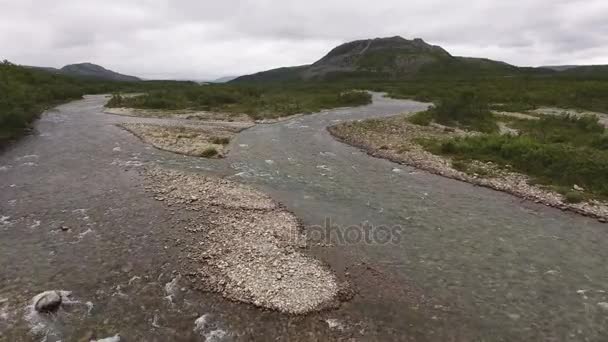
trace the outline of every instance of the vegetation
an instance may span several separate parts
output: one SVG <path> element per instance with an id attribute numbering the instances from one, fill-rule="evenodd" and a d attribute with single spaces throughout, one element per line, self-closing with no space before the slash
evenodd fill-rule
<path id="1" fill-rule="evenodd" d="M 418 113 L 410 118 L 410 122 L 420 125 L 428 125 L 433 121 L 443 125 L 457 127 L 470 130 L 489 133 L 498 131 L 497 120 L 491 112 L 487 104 L 474 93 L 470 92 L 464 92 L 458 95 L 442 99 L 437 106 L 432 108 L 425 112 Z"/>
<path id="2" fill-rule="evenodd" d="M 201 157 L 210 158 L 215 156 L 218 155 L 218 151 L 214 148 L 213 147 L 209 147 L 201 152 L 200 155 Z"/>
<path id="3" fill-rule="evenodd" d="M 170 82 L 160 81 L 129 83 L 102 81 L 65 76 L 39 69 L 26 68 L 5 61 L 0 63 L 0 146 L 21 135 L 39 115 L 44 110 L 60 103 L 81 98 L 83 94 L 93 94 L 106 93 L 119 90 L 126 91 L 143 91 L 171 87 L 175 88 L 189 86 L 193 84 L 189 82 Z"/>
<path id="4" fill-rule="evenodd" d="M 224 137 L 213 137 L 210 139 L 211 143 L 219 145 L 228 145 L 230 142 L 230 138 Z"/>
<path id="5" fill-rule="evenodd" d="M 608 112 L 608 85 L 608 81 L 604 80 L 575 78 L 556 75 L 537 75 L 531 74 L 506 77 L 501 76 L 481 77 L 473 75 L 466 77 L 450 77 L 432 78 L 428 77 L 391 83 L 373 82 L 370 89 L 375 89 L 388 92 L 392 97 L 413 99 L 425 102 L 438 102 L 446 98 L 452 98 L 465 91 L 472 92 L 479 98 L 492 105 L 492 109 L 506 111 L 521 111 L 533 109 L 542 106 L 581 109 L 600 112 Z"/>
<path id="6" fill-rule="evenodd" d="M 579 203 L 584 201 L 585 200 L 585 196 L 580 192 L 574 191 L 567 191 L 564 196 L 567 203 Z"/>
<path id="7" fill-rule="evenodd" d="M 578 199 L 569 190 L 576 184 L 592 194 L 601 197 L 608 197 L 608 136 L 596 117 L 591 116 L 577 117 L 564 115 L 543 117 L 539 120 L 515 120 L 513 125 L 520 130 L 519 135 L 501 135 L 496 133 L 456 138 L 443 141 L 427 142 L 426 147 L 432 152 L 453 157 L 460 161 L 478 160 L 497 164 L 531 176 L 536 182 L 557 187 L 568 195 L 568 200 L 575 203 Z"/>
<path id="8" fill-rule="evenodd" d="M 13 65 L 6 60 L 0 66 L 0 144 L 19 135 L 39 113 L 49 106 L 64 101 L 80 98 L 85 90 L 79 84 L 67 78 L 40 71 L 30 70 Z"/>
<path id="9" fill-rule="evenodd" d="M 350 91 L 338 86 L 320 86 L 315 84 L 307 85 L 294 85 L 290 87 L 273 87 L 225 85 L 192 85 L 188 87 L 172 88 L 161 90 L 152 91 L 138 97 L 123 97 L 117 94 L 112 97 L 107 106 L 112 107 L 128 107 L 146 109 L 165 109 L 169 110 L 184 109 L 219 111 L 248 114 L 254 118 L 274 118 L 299 113 L 317 112 L 323 109 L 347 106 L 356 106 L 371 103 L 371 94 L 361 91 Z"/>

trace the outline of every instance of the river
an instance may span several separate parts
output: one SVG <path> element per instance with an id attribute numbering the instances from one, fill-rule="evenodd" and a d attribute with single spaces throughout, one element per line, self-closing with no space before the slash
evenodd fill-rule
<path id="1" fill-rule="evenodd" d="M 331 138 L 325 127 L 341 122 L 424 110 L 428 104 L 385 98 L 375 93 L 372 106 L 331 110 L 272 124 L 260 124 L 241 133 L 231 143 L 229 157 L 218 161 L 176 155 L 146 146 L 133 136 L 114 125 L 119 122 L 160 121 L 102 114 L 105 96 L 90 96 L 49 111 L 36 123 L 36 131 L 0 154 L 0 340 L 39 340 L 46 335 L 49 341 L 100 338 L 120 334 L 126 341 L 207 340 L 335 340 L 500 341 L 528 340 L 559 341 L 599 341 L 608 339 L 608 310 L 601 304 L 608 302 L 608 227 L 594 220 L 535 204 L 499 192 L 448 179 L 375 158 Z M 224 300 L 217 295 L 200 291 L 174 271 L 179 269 L 180 245 L 173 230 L 174 215 L 145 192 L 138 167 L 152 164 L 224 176 L 262 189 L 295 213 L 317 238 L 328 220 L 337 227 L 330 232 L 347 238 L 311 246 L 307 251 L 329 265 L 341 279 L 349 281 L 358 294 L 338 309 L 301 317 L 283 315 Z M 28 316 L 26 305 L 36 293 L 51 289 L 73 291 L 74 307 L 47 323 Z M 388 238 L 365 239 L 361 233 L 367 227 L 383 232 L 393 228 Z"/>

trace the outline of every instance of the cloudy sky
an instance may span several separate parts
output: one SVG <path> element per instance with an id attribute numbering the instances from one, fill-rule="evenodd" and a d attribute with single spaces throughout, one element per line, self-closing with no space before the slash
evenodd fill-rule
<path id="1" fill-rule="evenodd" d="M 608 0 L 602 0 L 300 0 L 53 0 L 0 0 L 0 58 L 20 64 L 60 67 L 66 64 L 86 61 L 96 63 L 117 71 L 147 78 L 208 79 L 229 75 L 239 75 L 281 66 L 299 65 L 314 62 L 338 44 L 357 39 L 400 35 L 406 38 L 420 37 L 429 42 L 443 47 L 455 55 L 486 57 L 520 65 L 577 64 L 608 64 Z"/>

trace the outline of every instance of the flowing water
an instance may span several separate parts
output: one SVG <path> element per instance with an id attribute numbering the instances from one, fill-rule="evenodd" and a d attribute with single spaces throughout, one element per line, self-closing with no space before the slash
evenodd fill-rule
<path id="1" fill-rule="evenodd" d="M 157 120 L 114 116 L 101 113 L 105 97 L 93 96 L 49 110 L 36 125 L 36 133 L 19 141 L 0 156 L 0 341 L 49 340 L 77 341 L 119 335 L 127 341 L 211 340 L 325 340 L 353 338 L 357 340 L 510 341 L 606 341 L 608 335 L 608 227 L 596 221 L 524 201 L 502 193 L 451 180 L 375 158 L 331 138 L 325 127 L 345 121 L 423 110 L 428 105 L 410 101 L 391 100 L 374 93 L 374 105 L 329 111 L 268 125 L 258 125 L 239 134 L 231 144 L 229 157 L 220 161 L 181 156 L 149 148 L 114 123 Z M 337 309 L 301 317 L 284 315 L 226 301 L 214 294 L 200 292 L 179 271 L 181 235 L 170 210 L 146 194 L 137 168 L 148 163 L 229 177 L 265 191 L 301 218 L 313 238 L 335 237 L 312 247 L 307 251 L 330 265 L 342 280 L 349 280 L 358 295 Z M 75 304 L 50 320 L 27 314 L 30 297 L 50 289 L 72 291 Z M 366 231 L 383 233 L 366 238 Z"/>

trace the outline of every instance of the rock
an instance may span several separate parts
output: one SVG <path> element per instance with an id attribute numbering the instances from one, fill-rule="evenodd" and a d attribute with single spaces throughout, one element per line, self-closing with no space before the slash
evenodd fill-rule
<path id="1" fill-rule="evenodd" d="M 119 342 L 121 341 L 121 337 L 117 334 L 117 335 L 110 337 L 104 338 L 97 340 L 93 340 L 90 342 Z"/>
<path id="2" fill-rule="evenodd" d="M 585 190 L 585 189 L 575 184 L 573 187 L 574 190 L 579 191 L 581 192 Z"/>
<path id="3" fill-rule="evenodd" d="M 60 229 L 63 231 L 69 231 L 69 227 L 64 225 L 63 225 L 59 227 L 61 228 Z"/>
<path id="4" fill-rule="evenodd" d="M 46 291 L 36 296 L 34 306 L 35 310 L 42 313 L 51 313 L 57 311 L 61 305 L 62 301 L 62 295 L 57 291 Z"/>
<path id="5" fill-rule="evenodd" d="M 601 309 L 606 312 L 608 313 L 608 302 L 601 302 L 597 304 L 600 308 Z"/>
<path id="6" fill-rule="evenodd" d="M 511 313 L 507 314 L 508 317 L 513 320 L 519 320 L 521 316 L 518 314 L 514 314 Z"/>

